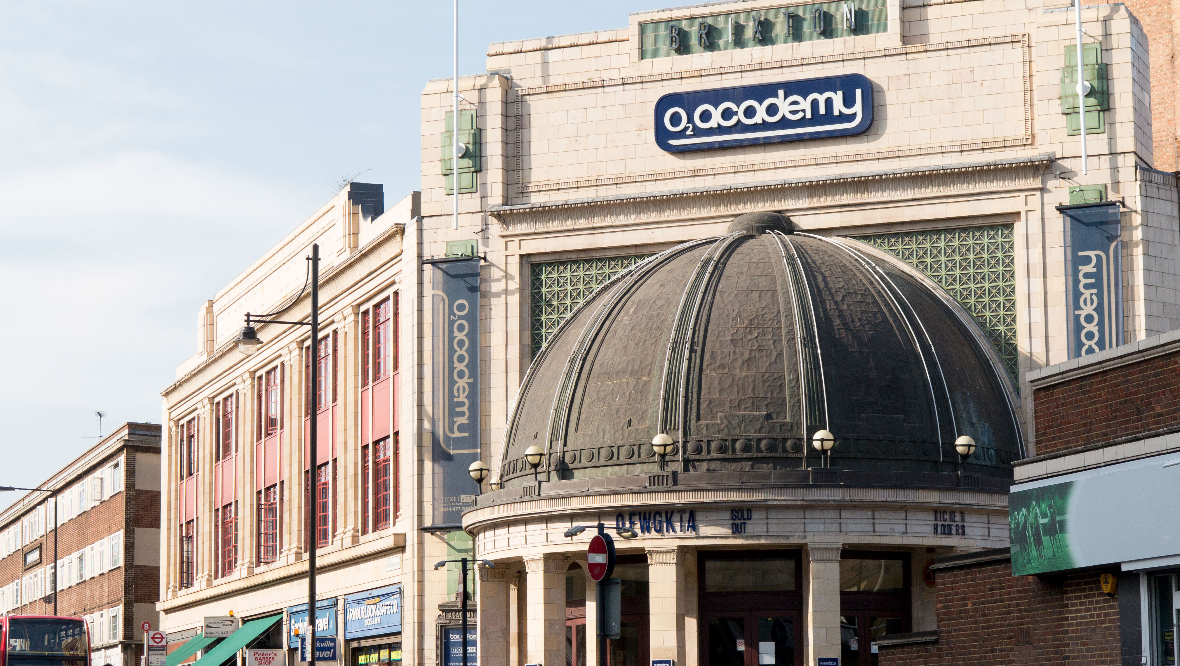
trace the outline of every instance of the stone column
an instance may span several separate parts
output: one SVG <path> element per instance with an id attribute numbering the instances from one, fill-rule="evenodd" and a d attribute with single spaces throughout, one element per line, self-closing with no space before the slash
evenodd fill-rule
<path id="1" fill-rule="evenodd" d="M 565 659 L 564 649 L 565 633 L 565 557 L 553 555 L 538 555 L 525 558 L 526 575 L 527 617 L 527 644 L 526 648 L 527 662 L 547 666 L 563 666 Z"/>
<path id="2" fill-rule="evenodd" d="M 506 567 L 506 563 L 497 563 L 497 568 L 478 567 L 477 609 L 478 655 L 478 665 L 483 666 L 509 666 L 509 572 Z"/>
<path id="3" fill-rule="evenodd" d="M 597 595 L 598 584 L 587 574 L 585 578 L 586 616 L 586 664 L 598 664 L 598 618 Z"/>
<path id="4" fill-rule="evenodd" d="M 673 659 L 678 664 L 685 664 L 684 615 L 684 605 L 685 595 L 682 589 L 683 560 L 677 549 L 647 549 L 649 588 L 649 642 L 651 659 Z"/>
<path id="5" fill-rule="evenodd" d="M 840 630 L 840 556 L 842 543 L 808 543 L 807 610 L 806 626 L 807 630 L 806 664 L 816 664 L 819 657 L 841 657 Z"/>

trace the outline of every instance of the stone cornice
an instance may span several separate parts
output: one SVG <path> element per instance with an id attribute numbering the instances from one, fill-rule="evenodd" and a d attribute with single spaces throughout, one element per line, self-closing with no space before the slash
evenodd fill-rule
<path id="1" fill-rule="evenodd" d="M 1056 159 L 1051 152 L 1033 156 L 993 161 L 856 173 L 840 176 L 822 176 L 771 181 L 740 186 L 719 186 L 529 204 L 493 206 L 487 210 L 500 224 L 502 234 L 507 236 L 567 228 L 584 228 L 726 216 L 761 210 L 799 210 L 818 207 L 883 202 L 898 202 L 958 195 L 1042 188 L 1041 176 Z"/>

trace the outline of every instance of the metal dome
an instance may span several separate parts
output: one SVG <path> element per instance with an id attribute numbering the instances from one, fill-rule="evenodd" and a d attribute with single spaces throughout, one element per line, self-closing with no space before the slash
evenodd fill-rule
<path id="1" fill-rule="evenodd" d="M 511 411 L 500 460 L 500 478 L 505 487 L 524 485 L 534 475 L 523 454 L 534 443 L 546 449 L 540 470 L 554 480 L 633 475 L 656 470 L 657 459 L 649 443 L 657 433 L 669 433 L 676 444 L 667 458 L 669 468 L 685 472 L 796 470 L 819 465 L 819 456 L 806 445 L 817 430 L 830 430 L 838 441 L 831 456 L 832 466 L 899 482 L 952 470 L 959 460 L 952 444 L 959 435 L 971 435 L 979 445 L 968 466 L 980 476 L 1011 478 L 1011 462 L 1024 454 L 1011 383 L 993 349 L 969 315 L 940 288 L 901 261 L 856 241 L 796 233 L 790 219 L 774 213 L 756 213 L 737 217 L 724 236 L 685 243 L 646 259 L 613 279 L 565 321 L 532 363 Z"/>

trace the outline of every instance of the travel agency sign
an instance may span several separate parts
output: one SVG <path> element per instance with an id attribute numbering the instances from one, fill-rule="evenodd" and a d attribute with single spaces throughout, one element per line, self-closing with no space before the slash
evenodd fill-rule
<path id="1" fill-rule="evenodd" d="M 862 134 L 871 126 L 873 119 L 873 88 L 870 79 L 858 73 L 840 76 L 668 94 L 658 99 L 655 109 L 656 142 L 666 152 L 681 152 Z"/>

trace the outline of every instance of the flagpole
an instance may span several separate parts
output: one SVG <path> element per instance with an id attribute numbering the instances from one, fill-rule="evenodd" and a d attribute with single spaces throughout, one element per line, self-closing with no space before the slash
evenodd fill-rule
<path id="1" fill-rule="evenodd" d="M 459 128 L 458 53 L 459 49 L 458 38 L 458 0 L 454 0 L 453 51 L 453 104 L 452 141 L 452 181 L 454 200 L 453 223 L 453 230 L 459 230 L 459 189 L 458 176 L 459 142 L 458 138 Z"/>
<path id="2" fill-rule="evenodd" d="M 1075 0 L 1076 46 L 1077 68 L 1077 90 L 1079 105 L 1079 115 L 1081 146 L 1081 171 L 1083 175 L 1088 174 L 1088 160 L 1086 136 L 1086 118 L 1085 101 L 1088 85 L 1084 78 L 1083 57 L 1083 31 L 1081 19 L 1081 0 Z"/>

